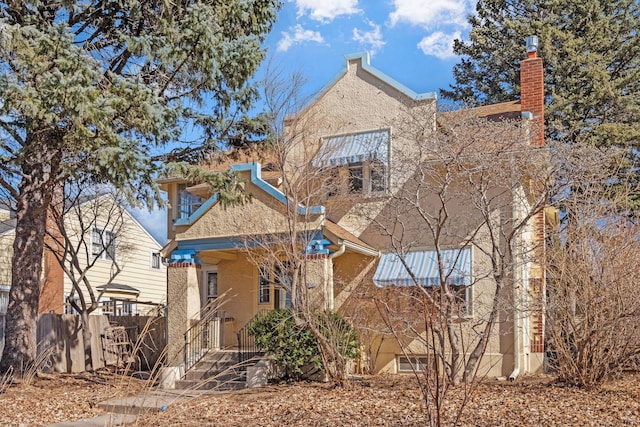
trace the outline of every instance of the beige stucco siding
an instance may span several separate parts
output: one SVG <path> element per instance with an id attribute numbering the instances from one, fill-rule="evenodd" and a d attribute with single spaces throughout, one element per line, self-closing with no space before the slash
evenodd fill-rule
<path id="1" fill-rule="evenodd" d="M 283 233 L 288 231 L 289 227 L 284 211 L 286 207 L 281 203 L 265 193 L 256 186 L 248 182 L 246 190 L 252 194 L 252 200 L 245 205 L 223 207 L 220 203 L 216 204 L 199 218 L 191 226 L 176 227 L 176 240 L 182 240 L 237 236 L 260 235 L 272 233 Z M 319 228 L 322 220 L 321 216 L 316 215 L 306 217 L 300 216 L 299 221 L 300 226 L 311 230 Z"/>

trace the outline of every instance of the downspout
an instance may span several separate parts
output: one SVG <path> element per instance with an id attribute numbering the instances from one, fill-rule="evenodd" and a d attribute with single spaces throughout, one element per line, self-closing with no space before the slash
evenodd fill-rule
<path id="1" fill-rule="evenodd" d="M 345 253 L 345 245 L 343 241 L 340 246 L 339 250 L 329 255 L 329 259 L 331 262 L 329 266 L 328 275 L 328 280 L 329 284 L 328 289 L 328 309 L 333 312 L 334 308 L 334 283 L 333 264 L 333 260 L 338 257 Z"/>
<path id="2" fill-rule="evenodd" d="M 520 373 L 520 342 L 519 319 L 521 314 L 519 309 L 520 299 L 520 290 L 521 284 L 519 283 L 520 269 L 521 268 L 520 263 L 520 230 L 515 238 L 514 259 L 516 267 L 513 272 L 513 356 L 513 370 L 509 377 L 509 381 L 515 381 Z M 518 201 L 517 196 L 513 199 L 512 217 L 514 220 L 519 219 Z"/>

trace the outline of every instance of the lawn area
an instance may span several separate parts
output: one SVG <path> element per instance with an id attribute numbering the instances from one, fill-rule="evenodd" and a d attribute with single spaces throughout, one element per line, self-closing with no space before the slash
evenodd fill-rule
<path id="1" fill-rule="evenodd" d="M 239 426 L 418 426 L 427 424 L 422 398 L 412 376 L 375 376 L 353 381 L 347 389 L 332 388 L 320 383 L 280 384 L 262 388 L 204 395 L 184 403 L 172 405 L 164 412 L 144 414 L 137 422 L 137 426 L 193 426 L 212 425 Z M 584 390 L 555 384 L 551 376 L 523 377 L 512 383 L 488 379 L 480 384 L 470 397 L 459 424 L 465 426 L 510 426 L 525 425 L 601 426 L 640 425 L 640 374 L 630 373 L 598 389 Z M 38 379 L 32 385 L 17 384 L 0 394 L 0 426 L 38 426 L 61 421 L 78 419 L 100 414 L 101 410 L 95 406 L 97 402 L 127 393 L 144 393 L 147 384 L 139 380 L 132 380 L 102 373 L 98 375 L 54 375 Z M 455 410 L 463 400 L 462 387 L 450 391 L 445 411 L 445 425 L 451 425 Z"/>

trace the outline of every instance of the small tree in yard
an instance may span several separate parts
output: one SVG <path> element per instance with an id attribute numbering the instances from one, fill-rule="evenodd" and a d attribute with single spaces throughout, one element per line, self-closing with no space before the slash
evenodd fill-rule
<path id="1" fill-rule="evenodd" d="M 256 230 L 278 230 L 265 235 L 255 234 L 246 238 L 247 252 L 253 264 L 260 268 L 264 282 L 280 289 L 290 295 L 290 313 L 297 327 L 308 330 L 316 341 L 322 367 L 329 380 L 336 385 L 343 385 L 347 377 L 347 361 L 352 355 L 348 348 L 352 344 L 351 335 L 344 332 L 340 326 L 344 326 L 330 307 L 327 295 L 322 295 L 320 286 L 311 279 L 318 261 L 318 255 L 309 252 L 313 241 L 317 239 L 320 228 L 320 214 L 314 206 L 326 199 L 327 189 L 320 184 L 325 177 L 324 172 L 313 166 L 311 161 L 315 153 L 306 143 L 311 138 L 309 129 L 314 129 L 319 117 L 308 117 L 303 120 L 290 117 L 290 111 L 297 111 L 302 101 L 297 96 L 304 80 L 298 73 L 285 80 L 276 72 L 272 72 L 264 83 L 265 93 L 264 99 L 271 118 L 271 133 L 266 158 L 271 169 L 281 173 L 282 183 L 280 188 L 286 199 L 282 218 L 265 217 L 255 220 Z"/>
<path id="2" fill-rule="evenodd" d="M 640 219 L 631 209 L 629 191 L 634 189 L 628 184 L 612 187 L 610 174 L 602 173 L 619 167 L 622 153 L 618 150 L 603 151 L 590 148 L 574 147 L 566 165 L 564 179 L 572 185 L 572 192 L 559 205 L 565 214 L 563 224 L 551 237 L 547 253 L 549 300 L 548 304 L 549 320 L 547 333 L 551 366 L 562 381 L 579 386 L 596 386 L 627 369 L 638 369 L 640 361 L 640 302 L 637 297 L 640 273 L 637 267 L 640 263 Z M 587 174 L 590 179 L 574 179 Z"/>
<path id="3" fill-rule="evenodd" d="M 69 184 L 65 191 L 66 197 L 60 203 L 52 205 L 50 211 L 51 225 L 47 230 L 46 246 L 54 256 L 72 285 L 71 291 L 66 302 L 80 315 L 85 358 L 85 370 L 92 370 L 91 343 L 91 333 L 89 327 L 89 315 L 99 308 L 101 294 L 95 287 L 99 285 L 110 285 L 121 271 L 123 265 L 131 248 L 123 239 L 127 232 L 127 215 L 124 198 L 112 192 L 104 193 L 96 192 L 83 187 L 82 184 Z M 103 259 L 110 263 L 107 282 L 91 283 L 88 274 Z"/>

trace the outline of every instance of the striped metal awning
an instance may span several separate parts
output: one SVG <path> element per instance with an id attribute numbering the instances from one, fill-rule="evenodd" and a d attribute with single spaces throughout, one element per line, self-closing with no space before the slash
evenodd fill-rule
<path id="1" fill-rule="evenodd" d="M 353 163 L 357 163 L 372 160 L 378 160 L 386 164 L 388 163 L 388 159 L 390 135 L 389 129 L 343 135 L 325 138 L 322 139 L 320 150 L 312 162 L 313 166 L 317 167 L 338 166 Z"/>
<path id="2" fill-rule="evenodd" d="M 377 287 L 394 286 L 411 286 L 415 285 L 428 286 L 436 286 L 440 284 L 440 271 L 438 264 L 437 251 L 414 251 L 408 252 L 401 258 L 397 253 L 388 253 L 382 254 L 373 279 Z M 471 285 L 471 249 L 467 247 L 459 249 L 440 250 L 443 266 L 442 271 L 446 278 L 446 283 L 454 285 Z"/>

